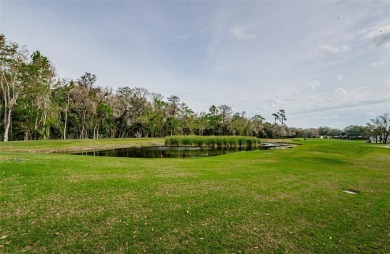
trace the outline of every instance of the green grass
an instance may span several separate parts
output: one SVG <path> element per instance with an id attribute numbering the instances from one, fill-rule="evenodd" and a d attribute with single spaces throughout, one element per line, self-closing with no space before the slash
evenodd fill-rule
<path id="1" fill-rule="evenodd" d="M 84 150 L 117 148 L 136 146 L 147 146 L 164 145 L 164 138 L 147 139 L 149 138 L 140 138 L 134 139 L 124 138 L 122 139 L 98 139 L 70 140 L 58 140 L 36 141 L 28 141 L 0 142 L 0 151 L 7 152 L 5 151 L 18 152 L 47 152 L 51 153 L 56 152 L 67 152 Z"/>
<path id="2" fill-rule="evenodd" d="M 191 159 L 144 159 L 97 157 L 43 153 L 59 149 L 65 150 L 69 147 L 89 147 L 94 141 L 82 141 L 18 142 L 0 143 L 0 253 L 156 253 L 372 253 L 390 253 L 390 149 L 358 141 L 308 139 L 294 141 L 302 145 L 291 149 L 243 152 L 214 157 Z M 145 140 L 132 139 L 117 141 L 130 146 L 132 142 L 161 143 L 161 140 Z M 100 140 L 96 146 L 116 146 L 114 140 Z M 346 194 L 343 190 L 356 190 L 357 195 Z M 28 153 L 29 148 L 42 153 Z"/>

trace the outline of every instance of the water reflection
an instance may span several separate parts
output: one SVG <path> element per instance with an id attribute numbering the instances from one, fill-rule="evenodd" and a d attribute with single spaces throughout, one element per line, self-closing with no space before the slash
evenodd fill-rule
<path id="1" fill-rule="evenodd" d="M 276 146 L 263 146 L 255 148 L 211 148 L 189 147 L 175 147 L 157 146 L 152 147 L 134 147 L 114 149 L 109 150 L 95 151 L 76 153 L 74 154 L 83 155 L 99 156 L 120 157 L 143 158 L 186 158 L 203 157 L 220 155 L 225 154 L 242 151 L 261 150 L 273 148 Z"/>

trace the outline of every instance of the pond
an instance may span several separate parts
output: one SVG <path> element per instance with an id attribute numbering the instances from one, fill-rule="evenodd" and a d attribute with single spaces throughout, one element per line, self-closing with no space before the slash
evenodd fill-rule
<path id="1" fill-rule="evenodd" d="M 283 147 L 287 146 L 284 144 L 270 144 L 268 143 L 256 148 L 211 148 L 189 147 L 170 147 L 164 146 L 142 147 L 134 147 L 114 149 L 107 150 L 93 151 L 74 153 L 72 154 L 81 155 L 99 156 L 118 157 L 145 158 L 190 158 L 201 157 L 214 156 L 236 152 L 242 151 L 261 150 L 265 150 Z"/>

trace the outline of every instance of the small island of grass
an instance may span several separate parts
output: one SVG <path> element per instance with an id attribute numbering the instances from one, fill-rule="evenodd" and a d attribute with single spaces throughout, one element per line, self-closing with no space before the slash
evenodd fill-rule
<path id="1" fill-rule="evenodd" d="M 187 146 L 208 147 L 256 147 L 261 145 L 261 139 L 255 137 L 237 136 L 170 136 L 165 139 L 165 146 Z"/>

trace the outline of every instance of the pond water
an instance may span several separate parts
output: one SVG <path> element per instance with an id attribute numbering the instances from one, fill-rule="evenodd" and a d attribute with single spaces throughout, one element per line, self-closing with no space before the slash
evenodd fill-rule
<path id="1" fill-rule="evenodd" d="M 260 147 L 254 148 L 211 148 L 189 147 L 170 147 L 164 146 L 142 147 L 134 147 L 114 149 L 107 150 L 93 151 L 82 152 L 73 154 L 80 155 L 100 156 L 119 157 L 144 158 L 188 158 L 201 157 L 214 156 L 236 152 L 242 151 L 261 150 L 266 150 L 275 148 L 281 146 L 281 144 L 265 144 Z"/>

